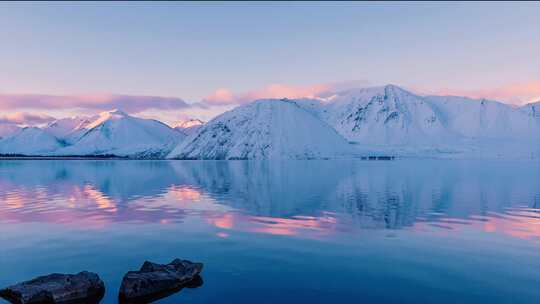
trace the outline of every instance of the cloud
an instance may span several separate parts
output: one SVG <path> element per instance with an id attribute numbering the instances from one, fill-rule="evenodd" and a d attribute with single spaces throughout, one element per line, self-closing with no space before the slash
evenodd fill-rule
<path id="1" fill-rule="evenodd" d="M 225 88 L 218 89 L 212 94 L 203 99 L 202 103 L 210 106 L 223 105 L 233 105 L 246 103 L 257 99 L 268 98 L 304 98 L 325 97 L 332 93 L 353 88 L 359 88 L 363 87 L 374 86 L 375 84 L 368 81 L 360 80 L 356 81 L 339 82 L 306 86 L 293 86 L 281 84 L 275 84 L 269 85 L 263 88 L 242 93 L 237 93 Z M 432 95 L 447 95 L 464 96 L 474 98 L 483 98 L 496 100 L 512 104 L 519 105 L 531 102 L 540 101 L 540 80 L 534 80 L 532 81 L 513 83 L 499 87 L 476 89 L 453 89 L 449 88 L 437 89 L 422 87 L 421 86 L 411 87 L 411 90 L 419 94 Z"/>
<path id="2" fill-rule="evenodd" d="M 252 101 L 257 99 L 270 98 L 290 98 L 313 97 L 317 96 L 320 93 L 327 91 L 330 87 L 327 85 L 301 86 L 292 86 L 280 84 L 272 84 L 261 89 L 249 91 L 244 93 L 233 93 L 231 90 L 224 88 L 219 89 L 209 96 L 203 99 L 203 103 L 211 105 L 240 104 Z"/>
<path id="3" fill-rule="evenodd" d="M 210 105 L 222 105 L 226 104 L 239 103 L 240 96 L 236 96 L 233 92 L 228 89 L 224 88 L 220 88 L 210 95 L 203 99 L 203 102 Z"/>
<path id="4" fill-rule="evenodd" d="M 33 114 L 29 113 L 17 112 L 18 113 L 13 113 L 1 116 L 0 117 L 0 123 L 3 124 L 29 125 L 36 125 L 43 124 L 51 122 L 55 120 L 55 118 L 51 116 L 43 114 Z"/>
<path id="5" fill-rule="evenodd" d="M 519 105 L 540 100 L 540 80 L 534 80 L 532 81 L 513 83 L 498 87 L 469 90 L 465 89 L 451 89 L 447 88 L 435 90 L 418 89 L 418 91 L 429 94 L 464 96 L 474 98 L 483 98 L 501 101 L 512 104 Z"/>
<path id="6" fill-rule="evenodd" d="M 370 82 L 362 80 L 354 80 L 356 81 L 337 82 L 304 86 L 296 86 L 281 84 L 272 84 L 262 88 L 242 93 L 236 93 L 226 88 L 220 88 L 210 95 L 203 99 L 202 103 L 209 105 L 218 105 L 241 104 L 259 99 L 270 98 L 274 99 L 285 98 L 312 98 L 324 96 L 329 93 L 357 87 L 364 87 L 370 85 Z"/>
<path id="7" fill-rule="evenodd" d="M 180 122 L 188 119 L 192 119 L 196 118 L 204 121 L 208 121 L 212 119 L 218 115 L 230 110 L 237 105 L 232 104 L 204 106 L 200 103 L 194 103 L 191 107 L 177 111 L 149 110 L 143 111 L 137 114 L 138 117 L 145 118 L 156 119 L 161 121 L 167 124 L 172 127 L 176 126 Z"/>
<path id="8" fill-rule="evenodd" d="M 8 94 L 2 94 L 0 97 L 0 110 L 27 109 L 40 109 L 47 110 L 61 108 L 65 109 L 70 108 L 98 110 L 108 110 L 118 108 L 130 113 L 137 113 L 149 109 L 174 110 L 187 108 L 191 106 L 180 98 L 170 97 L 148 96 L 126 95 L 100 94 L 92 95 L 76 95 L 68 96 L 24 94 L 20 95 Z"/>

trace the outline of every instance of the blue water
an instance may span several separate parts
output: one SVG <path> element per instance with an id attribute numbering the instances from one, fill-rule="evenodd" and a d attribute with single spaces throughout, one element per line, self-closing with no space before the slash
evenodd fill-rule
<path id="1" fill-rule="evenodd" d="M 540 164 L 532 162 L 412 160 L 382 161 L 231 162 L 165 161 L 0 161 L 0 287 L 52 272 L 74 273 L 83 270 L 97 272 L 105 282 L 107 291 L 102 303 L 115 303 L 121 278 L 126 271 L 139 268 L 145 259 L 166 264 L 176 257 L 204 262 L 203 287 L 183 290 L 157 303 L 505 303 L 540 303 Z"/>

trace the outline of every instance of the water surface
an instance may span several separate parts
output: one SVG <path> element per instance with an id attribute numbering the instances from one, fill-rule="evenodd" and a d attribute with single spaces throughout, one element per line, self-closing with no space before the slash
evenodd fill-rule
<path id="1" fill-rule="evenodd" d="M 144 260 L 166 263 L 176 257 L 205 262 L 204 285 L 197 289 L 186 289 L 158 303 L 360 303 L 540 303 L 540 164 L 532 162 L 412 160 L 384 161 L 294 161 L 289 162 L 205 161 L 109 161 L 105 160 L 41 161 L 0 161 L 0 287 L 47 273 L 87 270 L 99 273 L 108 288 L 103 303 L 115 303 L 121 278 L 126 271 L 138 268 Z"/>

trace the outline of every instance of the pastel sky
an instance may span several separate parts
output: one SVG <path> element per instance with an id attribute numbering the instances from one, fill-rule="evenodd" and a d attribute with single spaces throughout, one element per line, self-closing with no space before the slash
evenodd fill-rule
<path id="1" fill-rule="evenodd" d="M 420 93 L 439 93 L 491 98 L 518 105 L 540 99 L 540 3 L 527 2 L 427 3 L 342 2 L 254 3 L 176 3 L 172 2 L 122 3 L 7 3 L 0 3 L 0 117 L 25 117 L 19 113 L 29 112 L 56 117 L 97 112 L 113 107 L 170 122 L 190 116 L 207 119 L 239 102 L 253 98 L 314 96 L 330 89 L 393 83 Z"/>

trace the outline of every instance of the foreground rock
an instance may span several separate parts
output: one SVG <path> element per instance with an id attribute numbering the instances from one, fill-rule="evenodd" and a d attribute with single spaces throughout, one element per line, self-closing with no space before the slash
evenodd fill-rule
<path id="1" fill-rule="evenodd" d="M 199 275 L 203 267 L 203 263 L 194 263 L 188 260 L 174 259 L 171 263 L 163 265 L 146 261 L 142 266 L 139 271 L 129 271 L 123 278 L 119 294 L 119 299 L 121 303 L 147 303 L 167 296 L 179 291 L 184 287 L 191 288 L 202 286 L 202 280 Z"/>
<path id="2" fill-rule="evenodd" d="M 40 277 L 8 287 L 4 289 L 0 290 L 0 297 L 4 298 L 12 303 L 23 304 L 30 304 L 34 303 L 47 304 L 54 304 L 58 303 L 65 304 L 85 303 L 86 304 L 99 303 L 104 294 L 105 289 L 104 284 L 97 274 L 85 271 L 75 274 L 60 274 L 56 273 Z"/>

